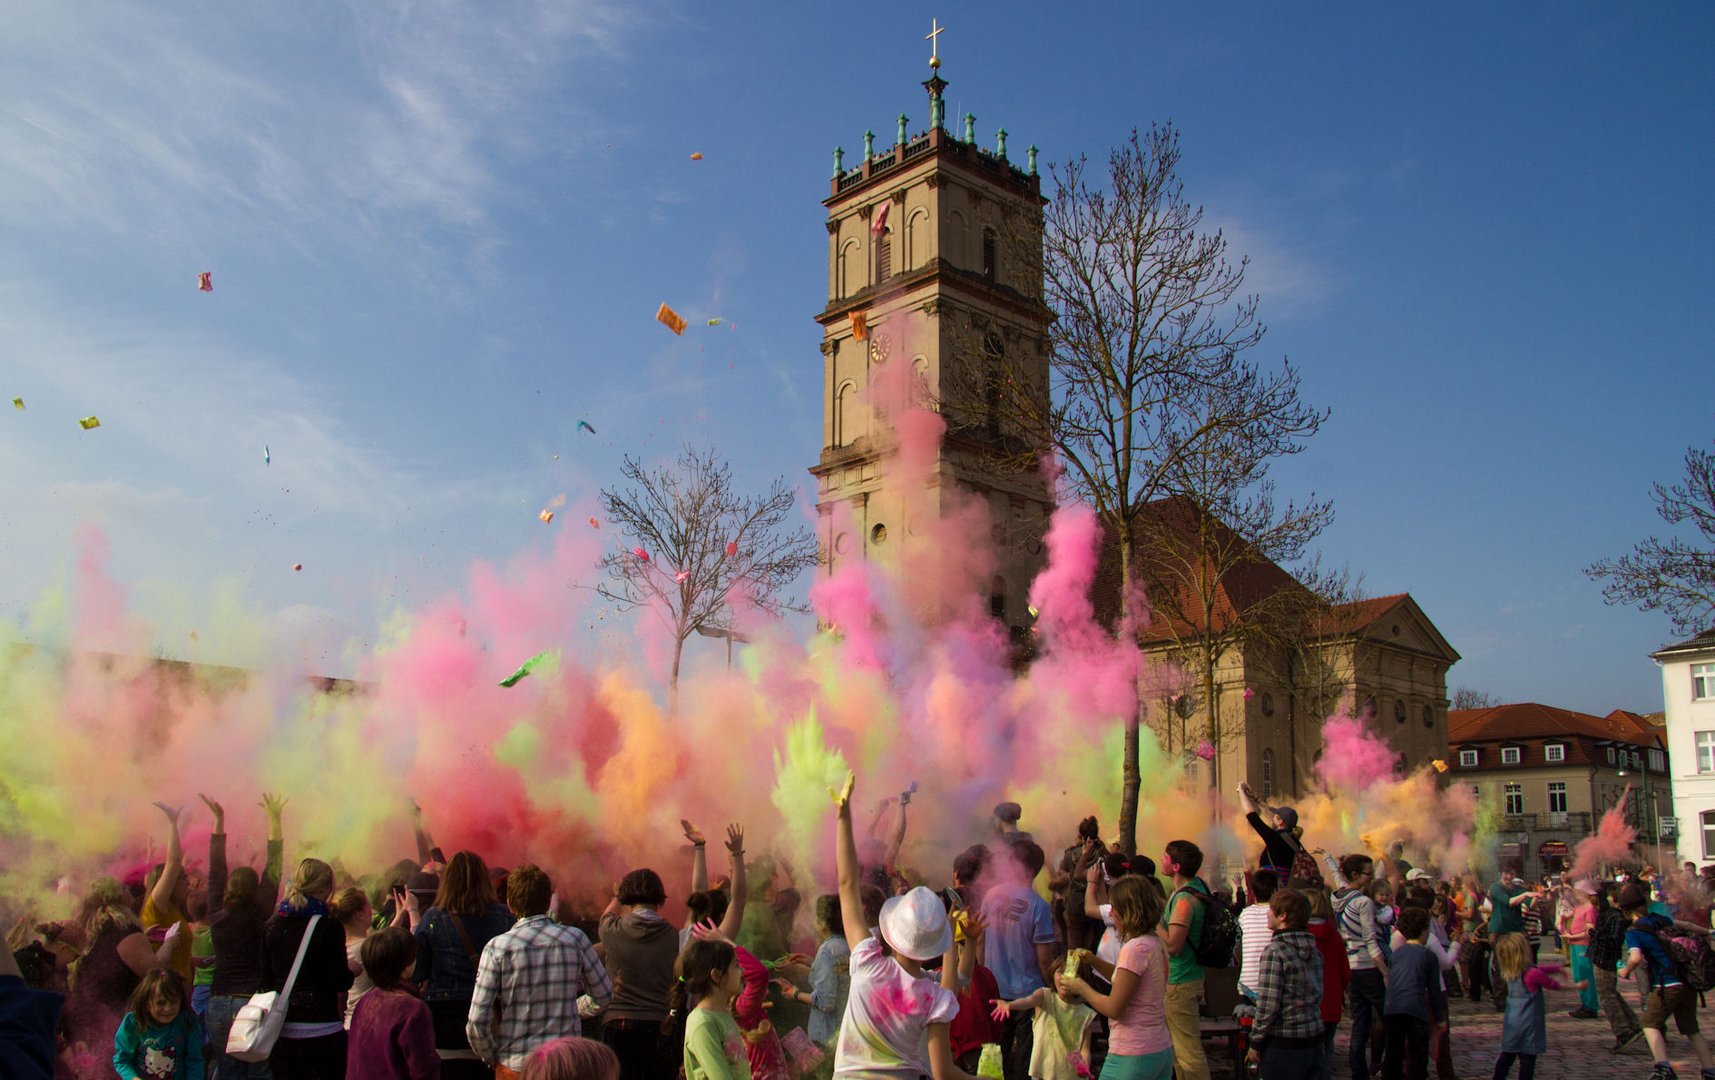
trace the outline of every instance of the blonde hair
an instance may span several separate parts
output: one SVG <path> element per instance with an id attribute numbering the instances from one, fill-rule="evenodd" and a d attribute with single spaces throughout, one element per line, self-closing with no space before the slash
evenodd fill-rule
<path id="1" fill-rule="evenodd" d="M 130 894 L 119 881 L 111 877 L 101 877 L 92 883 L 82 903 L 78 919 L 90 943 L 109 927 L 141 931 L 141 924 L 136 912 L 130 907 Z"/>
<path id="2" fill-rule="evenodd" d="M 1513 932 L 1500 934 L 1495 940 L 1494 947 L 1498 969 L 1502 977 L 1509 982 L 1523 978 L 1524 974 L 1532 965 L 1530 959 L 1528 938 L 1524 934 Z"/>
<path id="3" fill-rule="evenodd" d="M 293 876 L 287 896 L 287 906 L 294 911 L 302 911 L 307 907 L 309 898 L 325 898 L 332 891 L 334 880 L 331 865 L 319 859 L 305 858 L 299 864 Z"/>
<path id="4" fill-rule="evenodd" d="M 329 902 L 330 912 L 335 919 L 343 924 L 369 905 L 368 897 L 360 887 L 351 886 L 341 889 L 333 895 Z"/>
<path id="5" fill-rule="evenodd" d="M 1114 882 L 1110 892 L 1113 919 L 1121 937 L 1128 940 L 1151 932 L 1161 919 L 1164 909 L 1164 901 L 1140 876 L 1126 876 Z"/>

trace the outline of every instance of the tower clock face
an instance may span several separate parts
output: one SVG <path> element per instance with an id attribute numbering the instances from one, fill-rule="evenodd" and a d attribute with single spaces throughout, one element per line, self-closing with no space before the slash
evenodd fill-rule
<path id="1" fill-rule="evenodd" d="M 871 338 L 870 345 L 870 356 L 873 361 L 878 363 L 883 362 L 887 359 L 890 353 L 891 343 L 889 336 L 885 334 L 879 334 Z"/>

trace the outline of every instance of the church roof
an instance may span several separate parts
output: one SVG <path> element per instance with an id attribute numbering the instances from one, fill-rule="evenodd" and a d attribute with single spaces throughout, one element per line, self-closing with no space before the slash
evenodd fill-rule
<path id="1" fill-rule="evenodd" d="M 1181 495 L 1146 503 L 1135 519 L 1139 538 L 1155 537 L 1169 549 L 1194 550 L 1200 530 L 1211 550 L 1223 553 L 1216 561 L 1169 557 L 1152 559 L 1147 549 L 1137 554 L 1139 576 L 1153 599 L 1150 624 L 1138 632 L 1140 644 L 1163 644 L 1196 636 L 1199 626 L 1185 616 L 1201 612 L 1200 574 L 1213 575 L 1219 571 L 1214 562 L 1228 563 L 1212 591 L 1209 627 L 1218 632 L 1238 628 L 1272 602 L 1297 608 L 1305 629 L 1312 640 L 1362 635 L 1403 605 L 1409 606 L 1433 643 L 1430 648 L 1456 660 L 1458 656 L 1406 592 L 1330 605 L 1318 603 L 1307 588 L 1289 572 L 1249 546 L 1237 532 Z M 1120 613 L 1120 572 L 1117 542 L 1105 540 L 1092 593 L 1098 617 L 1110 626 Z"/>

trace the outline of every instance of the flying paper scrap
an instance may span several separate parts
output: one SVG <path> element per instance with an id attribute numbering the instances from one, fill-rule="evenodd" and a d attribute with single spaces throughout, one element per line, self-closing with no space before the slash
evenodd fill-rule
<path id="1" fill-rule="evenodd" d="M 1439 759 L 1434 759 L 1431 764 L 1438 773 L 1445 773 L 1448 769 L 1448 765 L 1446 761 Z"/>
<path id="2" fill-rule="evenodd" d="M 592 435 L 596 435 L 596 430 L 586 420 L 579 420 L 577 424 L 577 429 L 586 430 Z"/>
<path id="3" fill-rule="evenodd" d="M 686 320 L 672 309 L 666 303 L 662 303 L 657 311 L 656 319 L 673 331 L 677 335 L 682 335 L 687 325 Z"/>
<path id="4" fill-rule="evenodd" d="M 201 272 L 198 276 L 199 283 L 198 287 L 200 291 L 208 292 L 213 291 L 212 278 L 212 272 Z"/>
<path id="5" fill-rule="evenodd" d="M 301 563 L 298 563 L 293 565 L 292 569 L 296 572 L 297 571 L 301 571 L 303 567 Z"/>
<path id="6" fill-rule="evenodd" d="M 850 324 L 854 340 L 861 341 L 867 339 L 867 314 L 863 312 L 851 312 L 850 317 Z"/>
<path id="7" fill-rule="evenodd" d="M 694 161 L 698 161 L 703 160 L 704 156 L 701 152 L 692 152 L 689 158 Z"/>
<path id="8" fill-rule="evenodd" d="M 882 235 L 885 230 L 888 213 L 892 200 L 882 202 L 879 212 L 874 215 L 871 226 L 872 235 L 878 237 Z"/>
<path id="9" fill-rule="evenodd" d="M 717 317 L 707 320 L 707 326 L 713 327 L 721 325 L 722 319 Z"/>
<path id="10" fill-rule="evenodd" d="M 500 686 L 509 688 L 515 685 L 521 680 L 533 673 L 538 665 L 552 661 L 557 661 L 559 655 L 557 650 L 549 650 L 537 654 L 524 662 L 510 675 L 499 683 Z"/>
<path id="11" fill-rule="evenodd" d="M 647 563 L 651 560 L 647 551 L 641 547 L 633 548 L 633 554 L 642 562 Z"/>
<path id="12" fill-rule="evenodd" d="M 543 523 L 547 524 L 551 523 L 555 515 L 551 510 L 545 509 L 539 512 L 539 518 Z"/>
<path id="13" fill-rule="evenodd" d="M 1028 605 L 1027 610 L 1029 614 L 1033 619 L 1039 617 L 1039 610 L 1033 605 Z"/>
<path id="14" fill-rule="evenodd" d="M 682 585 L 690 576 L 689 571 L 681 571 L 675 574 L 675 582 Z"/>
<path id="15" fill-rule="evenodd" d="M 738 545 L 736 541 L 729 541 L 726 545 L 725 550 L 727 557 L 736 557 L 738 553 L 739 549 Z"/>
<path id="16" fill-rule="evenodd" d="M 1215 749 L 1212 743 L 1208 739 L 1200 740 L 1195 750 L 1196 756 L 1204 761 L 1211 761 L 1215 755 Z"/>
<path id="17" fill-rule="evenodd" d="M 265 465 L 271 464 L 271 453 L 269 448 L 265 443 L 264 450 L 264 459 Z"/>
<path id="18" fill-rule="evenodd" d="M 13 397 L 12 403 L 16 409 L 21 411 L 25 409 L 25 405 L 24 400 L 20 397 Z"/>
<path id="19" fill-rule="evenodd" d="M 599 530 L 600 526 L 597 518 L 591 516 L 588 520 L 591 527 Z"/>
<path id="20" fill-rule="evenodd" d="M 87 417 L 82 418 L 78 421 L 80 425 L 85 431 L 99 427 L 101 422 L 98 417 L 92 415 Z"/>
<path id="21" fill-rule="evenodd" d="M 1254 698 L 1257 692 L 1252 688 L 1248 687 L 1244 689 L 1242 697 L 1246 700 L 1250 700 Z"/>

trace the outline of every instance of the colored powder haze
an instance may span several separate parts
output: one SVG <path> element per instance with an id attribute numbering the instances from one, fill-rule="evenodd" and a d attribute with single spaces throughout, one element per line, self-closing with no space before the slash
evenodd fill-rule
<path id="1" fill-rule="evenodd" d="M 927 483 L 945 427 L 939 414 L 917 404 L 909 370 L 896 363 L 876 385 L 896 449 L 889 476 L 908 504 L 889 557 L 851 564 L 810 591 L 826 631 L 801 641 L 743 611 L 741 668 L 688 675 L 673 719 L 654 662 L 667 646 L 654 613 L 642 612 L 598 654 L 569 647 L 601 615 L 590 583 L 605 545 L 631 543 L 612 529 L 560 528 L 552 551 L 471 567 L 465 583 L 431 604 L 389 618 L 382 643 L 353 660 L 359 688 L 321 692 L 304 663 L 272 652 L 235 597 L 203 631 L 253 658 L 249 671 L 160 665 L 146 658 L 154 633 L 111 574 L 103 535 L 84 531 L 73 582 L 40 600 L 29 626 L 0 630 L 39 647 L 13 651 L 0 667 L 0 739 L 16 751 L 0 784 L 0 896 L 30 899 L 42 914 L 67 915 L 90 876 L 132 872 L 159 856 L 163 825 L 154 800 L 197 806 L 186 835 L 187 857 L 200 862 L 210 824 L 194 798 L 201 791 L 226 803 L 234 858 L 257 860 L 262 846 L 261 791 L 285 793 L 288 861 L 310 853 L 337 860 L 353 875 L 377 871 L 413 851 L 404 808 L 419 800 L 430 832 L 447 852 L 469 846 L 501 866 L 532 859 L 551 869 L 562 896 L 592 901 L 631 865 L 655 865 L 675 884 L 689 871 L 678 819 L 687 816 L 713 837 L 727 821 L 745 825 L 749 849 L 784 857 L 802 888 L 824 890 L 831 884 L 832 807 L 825 790 L 856 767 L 861 812 L 917 783 L 903 863 L 939 881 L 958 850 L 982 836 L 990 807 L 1007 798 L 1025 806 L 1023 825 L 1054 851 L 1088 813 L 1112 836 L 1120 797 L 1122 720 L 1139 685 L 1148 694 L 1171 678 L 1097 626 L 1089 598 L 1101 533 L 1091 510 L 1075 502 L 1058 511 L 1047 539 L 1048 562 L 1029 593 L 1039 612 L 1037 661 L 1021 674 L 1010 668 L 1007 634 L 984 610 L 995 554 L 972 540 L 990 535 L 976 501 L 929 512 Z M 1328 721 L 1315 794 L 1297 801 L 1308 842 L 1335 852 L 1379 848 L 1398 836 L 1420 857 L 1457 869 L 1485 850 L 1466 788 L 1442 789 L 1428 768 L 1406 775 L 1367 720 L 1337 717 Z M 1254 854 L 1257 842 L 1229 801 L 1214 800 L 1182 756 L 1167 756 L 1145 731 L 1139 846 L 1150 854 L 1175 837 L 1195 838 L 1229 860 Z M 496 684 L 524 659 L 555 648 L 560 653 L 509 690 Z M 565 518 L 580 522 L 592 508 L 574 503 Z"/>

